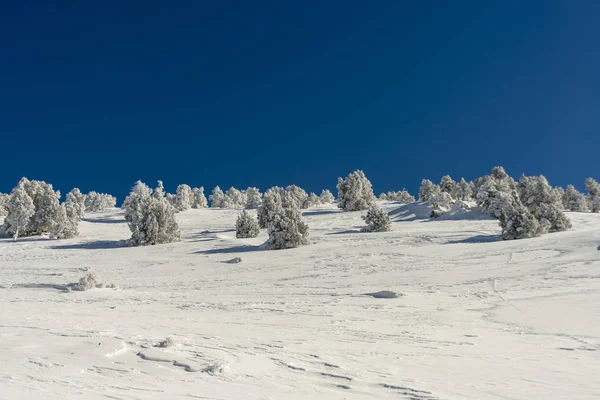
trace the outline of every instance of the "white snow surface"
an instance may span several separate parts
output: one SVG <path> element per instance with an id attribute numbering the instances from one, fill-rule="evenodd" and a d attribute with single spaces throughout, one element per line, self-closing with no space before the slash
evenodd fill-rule
<path id="1" fill-rule="evenodd" d="M 182 231 L 182 242 L 148 247 L 122 247 L 130 233 L 119 209 L 85 215 L 77 238 L 57 241 L 44 238 L 0 239 L 0 399 L 401 399 L 419 400 L 468 399 L 600 399 L 600 214 L 568 213 L 573 229 L 532 239 L 500 241 L 498 222 L 472 213 L 428 221 L 429 210 L 422 204 L 381 203 L 394 220 L 390 233 L 360 233 L 363 212 L 343 212 L 330 205 L 303 211 L 303 217 L 310 227 L 310 246 L 269 252 L 258 247 L 266 240 L 266 231 L 254 239 L 236 239 L 234 227 L 239 210 L 191 209 L 176 215 Z M 69 293 L 66 286 L 77 281 L 90 270 L 118 288 Z M 398 298 L 377 298 L 363 295 L 386 290 L 399 294 Z M 168 336 L 173 339 L 173 346 L 158 347 Z M 237 256 L 242 262 L 227 263 Z"/>

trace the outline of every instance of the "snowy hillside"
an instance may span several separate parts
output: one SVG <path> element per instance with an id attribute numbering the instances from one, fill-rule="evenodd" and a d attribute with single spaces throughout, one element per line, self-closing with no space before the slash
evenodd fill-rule
<path id="1" fill-rule="evenodd" d="M 526 240 L 501 241 L 498 221 L 476 214 L 457 214 L 429 222 L 425 205 L 381 202 L 394 221 L 390 233 L 360 233 L 363 212 L 341 212 L 332 205 L 302 211 L 310 230 L 311 245 L 289 250 L 265 251 L 258 246 L 266 240 L 265 230 L 255 239 L 236 239 L 234 227 L 239 210 L 195 209 L 177 213 L 182 242 L 148 247 L 123 247 L 122 241 L 132 236 L 119 209 L 87 214 L 79 226 L 80 236 L 56 242 L 38 237 L 0 241 L 0 399 L 372 399 L 381 398 L 418 400 L 473 399 L 600 399 L 600 214 L 566 212 L 574 228 Z M 69 292 L 67 285 L 76 282 L 91 269 L 115 289 Z M 387 290 L 399 293 L 398 298 L 376 298 L 365 294 Z M 175 344 L 163 348 L 157 345 L 170 336 Z M 227 262 L 241 256 L 241 263 Z"/>

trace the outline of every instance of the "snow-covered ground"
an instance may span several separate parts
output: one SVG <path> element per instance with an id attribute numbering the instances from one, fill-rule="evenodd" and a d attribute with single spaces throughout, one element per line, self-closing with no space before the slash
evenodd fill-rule
<path id="1" fill-rule="evenodd" d="M 344 213 L 332 207 L 303 211 L 311 230 L 312 245 L 292 250 L 264 251 L 258 247 L 266 238 L 265 231 L 256 239 L 236 239 L 233 228 L 238 210 L 191 210 L 176 215 L 182 229 L 182 242 L 148 247 L 123 247 L 120 241 L 131 236 L 119 210 L 89 214 L 80 225 L 80 237 L 56 242 L 42 238 L 0 239 L 0 399 L 366 399 L 385 398 L 418 400 L 471 399 L 600 399 L 600 214 L 568 213 L 574 229 L 529 240 L 500 241 L 497 222 L 471 213 L 428 222 L 424 206 L 383 203 L 395 222 L 390 233 L 357 233 L 363 223 L 360 212 Z M 91 269 L 118 288 L 69 293 L 65 288 Z M 397 298 L 374 298 L 363 294 L 389 289 L 403 294 Z M 154 346 L 170 335 L 176 345 L 164 348 Z M 226 262 L 240 256 L 242 263 Z"/>

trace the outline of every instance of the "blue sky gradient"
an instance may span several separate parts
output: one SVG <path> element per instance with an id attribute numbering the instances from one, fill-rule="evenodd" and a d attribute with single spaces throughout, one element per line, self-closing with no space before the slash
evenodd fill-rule
<path id="1" fill-rule="evenodd" d="M 488 173 L 494 165 L 503 165 L 511 176 L 544 174 L 554 186 L 573 183 L 582 190 L 585 177 L 600 177 L 600 1 L 419 2 L 415 1 L 271 1 L 167 2 L 150 0 L 142 2 L 5 2 L 0 5 L 0 130 L 3 165 L 0 177 L 0 192 L 8 192 L 22 176 L 48 181 L 65 193 L 73 187 L 111 193 L 121 201 L 138 178 L 152 186 L 161 178 L 170 192 L 180 183 L 205 187 L 209 193 L 215 185 L 238 188 L 296 184 L 311 192 L 335 187 L 337 177 L 362 168 L 373 183 L 376 193 L 405 187 L 415 194 L 423 177 L 438 182 L 443 174 L 471 179 Z"/>

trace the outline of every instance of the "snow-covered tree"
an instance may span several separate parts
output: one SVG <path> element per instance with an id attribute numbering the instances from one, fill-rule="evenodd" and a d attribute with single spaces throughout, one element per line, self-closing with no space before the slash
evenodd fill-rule
<path id="1" fill-rule="evenodd" d="M 26 191 L 24 182 L 22 180 L 13 190 L 10 196 L 9 201 L 7 206 L 8 212 L 3 225 L 0 230 L 12 237 L 16 241 L 22 231 L 26 231 L 28 225 L 31 217 L 35 214 L 35 207 L 32 199 Z"/>
<path id="2" fill-rule="evenodd" d="M 245 206 L 245 200 L 244 196 L 241 191 L 233 187 L 227 190 L 225 195 L 227 200 L 227 208 L 241 208 Z"/>
<path id="3" fill-rule="evenodd" d="M 372 203 L 369 208 L 367 212 L 366 216 L 362 216 L 368 226 L 362 228 L 362 232 L 383 232 L 391 230 L 391 220 L 387 212 L 384 211 L 380 206 L 375 203 Z"/>
<path id="4" fill-rule="evenodd" d="M 440 190 L 449 194 L 453 197 L 452 198 L 456 199 L 457 194 L 458 190 L 457 183 L 448 175 L 444 175 L 446 176 L 443 176 L 440 182 Z"/>
<path id="5" fill-rule="evenodd" d="M 98 193 L 94 191 L 90 191 L 85 197 L 84 203 L 85 207 L 85 211 L 90 212 L 94 212 L 101 211 L 106 209 L 115 207 L 116 203 L 116 198 L 111 195 L 102 193 Z"/>
<path id="6" fill-rule="evenodd" d="M 479 178 L 478 180 L 481 186 L 479 186 L 476 197 L 478 205 L 484 213 L 499 218 L 500 216 L 500 207 L 497 203 L 497 199 L 501 197 L 500 193 L 508 194 L 510 195 L 517 194 L 515 181 L 506 173 L 503 167 L 494 167 L 491 176 Z"/>
<path id="7" fill-rule="evenodd" d="M 261 229 L 267 228 L 272 220 L 274 215 L 281 212 L 282 207 L 283 208 L 281 195 L 276 188 L 271 188 L 264 194 L 262 203 L 261 207 L 257 210 L 258 218 L 258 222 Z"/>
<path id="8" fill-rule="evenodd" d="M 566 205 L 566 209 L 576 212 L 583 212 L 588 211 L 588 204 L 586 200 L 585 195 L 577 190 L 573 185 L 568 185 L 565 192 L 564 197 L 564 204 Z"/>
<path id="9" fill-rule="evenodd" d="M 50 237 L 54 239 L 65 239 L 72 238 L 78 234 L 78 221 L 75 215 L 68 215 L 66 205 L 64 204 L 58 208 L 54 217 L 50 231 Z M 72 208 L 70 212 L 73 212 Z"/>
<path id="10" fill-rule="evenodd" d="M 401 191 L 396 192 L 390 191 L 386 193 L 381 193 L 379 197 L 380 200 L 394 201 L 404 203 L 411 203 L 415 201 L 415 198 L 409 194 L 409 192 L 404 189 Z"/>
<path id="11" fill-rule="evenodd" d="M 8 205 L 10 198 L 10 194 L 0 193 L 0 217 L 6 216 L 8 212 Z"/>
<path id="12" fill-rule="evenodd" d="M 34 199 L 35 213 L 28 226 L 28 235 L 37 235 L 50 232 L 54 219 L 60 207 L 60 191 L 54 191 L 52 185 L 41 181 L 40 185 L 41 189 L 41 194 L 38 198 L 37 204 Z"/>
<path id="13" fill-rule="evenodd" d="M 372 185 L 365 175 L 363 171 L 358 170 L 348 175 L 346 179 L 338 178 L 338 182 L 337 186 L 338 192 L 338 207 L 343 209 L 345 211 L 358 211 L 368 209 L 375 199 L 373 192 Z"/>
<path id="14" fill-rule="evenodd" d="M 249 211 L 243 210 L 239 215 L 236 224 L 236 238 L 253 238 L 257 237 L 260 232 L 260 229 L 258 223 L 254 217 L 250 215 Z"/>
<path id="15" fill-rule="evenodd" d="M 208 207 L 208 203 L 206 198 L 204 194 L 204 187 L 199 187 L 201 188 L 196 188 L 192 189 L 192 208 L 198 209 L 202 208 L 206 208 Z"/>
<path id="16" fill-rule="evenodd" d="M 432 208 L 432 212 L 431 216 L 436 217 L 434 216 L 438 216 L 443 212 L 449 210 L 452 205 L 455 202 L 449 192 L 440 192 L 434 194 L 430 196 L 428 202 Z"/>
<path id="17" fill-rule="evenodd" d="M 520 201 L 517 192 L 508 193 L 501 191 L 495 192 L 495 204 L 499 211 L 499 215 L 500 225 L 502 229 L 504 239 L 519 239 L 536 237 L 541 235 L 544 229 L 537 220 Z"/>
<path id="18" fill-rule="evenodd" d="M 330 190 L 326 189 L 323 189 L 320 196 L 320 200 L 322 204 L 330 204 L 334 202 L 335 200 L 334 196 L 333 195 Z"/>
<path id="19" fill-rule="evenodd" d="M 182 184 L 177 187 L 175 199 L 175 208 L 179 211 L 185 211 L 191 208 L 192 196 L 192 191 L 190 186 L 186 184 Z"/>
<path id="20" fill-rule="evenodd" d="M 159 199 L 161 199 L 165 198 L 166 194 L 164 187 L 163 181 L 162 180 L 158 180 L 157 185 L 152 194 L 152 197 Z"/>
<path id="21" fill-rule="evenodd" d="M 257 187 L 248 187 L 246 191 L 246 201 L 245 208 L 248 209 L 257 209 L 261 207 L 262 201 L 262 195 Z"/>
<path id="22" fill-rule="evenodd" d="M 308 239 L 309 235 L 308 230 L 308 226 L 302 221 L 300 211 L 294 204 L 290 204 L 290 207 L 282 208 L 273 213 L 270 219 L 268 227 L 269 238 L 264 245 L 266 249 L 272 250 L 293 248 L 308 244 Z"/>
<path id="23" fill-rule="evenodd" d="M 282 195 L 282 199 L 284 203 L 284 206 L 286 206 L 286 197 L 288 202 L 294 202 L 298 208 L 302 208 L 305 202 L 309 195 L 301 188 L 295 185 L 288 185 L 285 190 L 292 196 L 286 196 L 288 197 Z"/>
<path id="24" fill-rule="evenodd" d="M 440 186 L 434 184 L 429 179 L 423 179 L 419 191 L 419 202 L 428 202 L 431 196 L 441 192 Z"/>
<path id="25" fill-rule="evenodd" d="M 227 198 L 226 200 L 225 195 L 218 185 L 213 190 L 211 196 L 210 194 L 209 199 L 211 203 L 211 208 L 226 208 L 227 202 Z"/>
<path id="26" fill-rule="evenodd" d="M 134 246 L 159 244 L 175 242 L 180 240 L 180 231 L 175 218 L 175 209 L 163 198 L 155 198 L 151 196 L 150 189 L 139 180 L 132 190 L 126 202 L 125 218 L 132 233 L 130 244 Z"/>
<path id="27" fill-rule="evenodd" d="M 466 201 L 470 201 L 473 197 L 473 190 L 472 183 L 467 182 L 464 178 L 461 178 L 461 179 L 457 186 L 458 194 L 461 200 Z"/>
<path id="28" fill-rule="evenodd" d="M 68 218 L 76 221 L 84 216 L 85 206 L 85 197 L 78 188 L 73 188 L 66 196 L 65 207 Z"/>
<path id="29" fill-rule="evenodd" d="M 322 204 L 319 196 L 312 192 L 311 192 L 305 201 L 302 207 L 304 209 L 312 208 L 317 207 Z"/>
<path id="30" fill-rule="evenodd" d="M 565 189 L 559 186 L 557 186 L 553 188 L 553 190 L 554 196 L 559 200 L 560 206 L 562 210 L 566 210 L 567 208 L 566 200 L 565 195 L 566 194 Z"/>
<path id="31" fill-rule="evenodd" d="M 177 204 L 176 195 L 171 193 L 166 193 L 166 197 L 165 197 L 168 203 L 173 207 L 174 207 L 177 212 L 176 206 Z"/>
<path id="32" fill-rule="evenodd" d="M 596 213 L 600 213 L 600 184 L 592 178 L 590 177 L 585 180 L 586 189 L 588 192 L 588 196 L 587 196 L 589 208 L 590 208 L 591 212 Z"/>
<path id="33" fill-rule="evenodd" d="M 570 221 L 562 211 L 562 200 L 549 184 L 544 175 L 530 177 L 522 175 L 518 184 L 518 191 L 521 202 L 538 221 L 543 230 L 552 232 L 559 231 L 563 231 L 571 227 Z"/>

